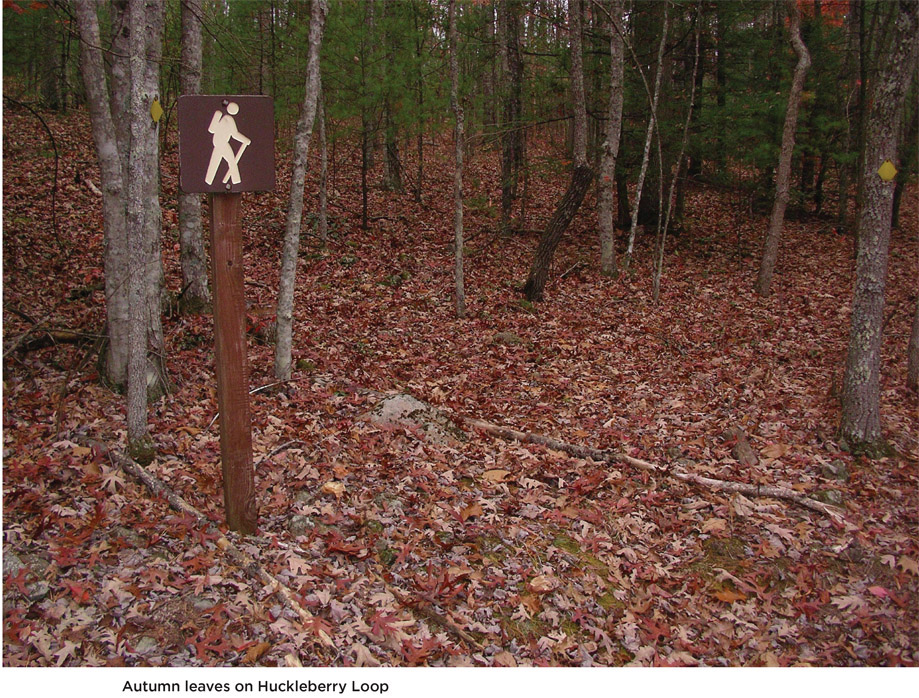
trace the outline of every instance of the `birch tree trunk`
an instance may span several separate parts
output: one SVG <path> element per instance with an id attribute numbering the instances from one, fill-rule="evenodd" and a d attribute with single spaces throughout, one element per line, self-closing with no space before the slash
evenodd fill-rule
<path id="1" fill-rule="evenodd" d="M 464 115 L 459 96 L 459 72 L 457 52 L 457 31 L 456 0 L 450 0 L 448 11 L 451 90 L 451 106 L 456 120 L 455 131 L 454 209 L 455 285 L 456 316 L 461 318 L 465 316 L 465 303 L 463 261 L 463 166 Z"/>
<path id="2" fill-rule="evenodd" d="M 791 163 L 794 149 L 798 112 L 806 76 L 811 64 L 809 53 L 802 39 L 800 30 L 801 24 L 800 12 L 796 0 L 790 0 L 787 4 L 790 16 L 790 26 L 791 42 L 798 59 L 794 72 L 787 105 L 779 162 L 776 177 L 776 191 L 771 216 L 755 290 L 761 296 L 769 295 L 780 242 L 785 212 L 789 198 Z"/>
<path id="3" fill-rule="evenodd" d="M 180 261 L 182 276 L 182 292 L 178 303 L 184 312 L 200 313 L 210 305 L 210 296 L 202 231 L 201 195 L 180 193 L 178 202 Z M 202 56 L 202 0 L 184 0 L 181 4 L 181 60 L 180 89 L 182 94 L 189 95 L 201 94 Z"/>
<path id="4" fill-rule="evenodd" d="M 900 0 L 897 6 L 892 40 L 875 83 L 866 128 L 865 149 L 860 161 L 864 184 L 864 202 L 858 213 L 856 275 L 849 344 L 842 394 L 842 410 L 839 437 L 852 450 L 874 454 L 884 450 L 880 419 L 880 354 L 882 338 L 884 299 L 889 249 L 894 183 L 882 181 L 876 170 L 887 160 L 896 162 L 898 144 L 904 101 L 919 55 L 919 4 L 911 0 Z"/>
<path id="5" fill-rule="evenodd" d="M 304 101 L 294 140 L 290 198 L 282 252 L 277 311 L 277 339 L 274 370 L 277 380 L 290 381 L 292 369 L 292 333 L 294 298 L 308 149 L 316 113 L 320 82 L 319 57 L 325 20 L 328 10 L 328 0 L 313 0 L 310 25 L 307 72 Z"/>
<path id="6" fill-rule="evenodd" d="M 689 102 L 682 135 L 680 150 L 673 170 L 671 182 L 667 197 L 667 204 L 663 227 L 659 235 L 657 255 L 652 283 L 652 297 L 655 303 L 659 300 L 664 255 L 666 240 L 674 206 L 675 193 L 688 141 L 689 130 L 694 111 L 696 88 L 696 78 L 698 73 L 700 54 L 701 26 L 701 17 L 697 16 L 696 21 L 694 62 Z M 663 192 L 663 180 L 660 187 Z"/>
<path id="7" fill-rule="evenodd" d="M 661 38 L 659 46 L 654 90 L 651 102 L 651 112 L 644 146 L 642 162 L 633 205 L 628 244 L 623 266 L 628 269 L 632 258 L 638 222 L 639 208 L 642 192 L 650 158 L 650 150 L 652 138 L 657 125 L 658 106 L 663 69 L 663 61 L 669 25 L 669 5 L 665 4 Z"/>
<path id="8" fill-rule="evenodd" d="M 618 273 L 616 261 L 613 198 L 615 183 L 615 166 L 618 155 L 621 132 L 623 107 L 624 53 L 622 29 L 623 0 L 614 0 L 611 4 L 610 41 L 611 67 L 610 72 L 610 93 L 606 134 L 602 147 L 598 204 L 598 224 L 600 233 L 601 261 L 601 274 L 612 277 Z"/>

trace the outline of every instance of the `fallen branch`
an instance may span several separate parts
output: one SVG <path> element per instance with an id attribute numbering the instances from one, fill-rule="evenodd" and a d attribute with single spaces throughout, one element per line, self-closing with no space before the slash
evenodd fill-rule
<path id="1" fill-rule="evenodd" d="M 231 541 L 204 515 L 149 471 L 132 460 L 115 453 L 105 445 L 95 440 L 87 438 L 77 439 L 106 454 L 111 463 L 142 482 L 153 494 L 164 497 L 174 509 L 192 516 L 200 526 L 217 535 L 216 545 L 229 557 L 232 562 L 243 570 L 250 576 L 268 587 L 270 593 L 276 593 L 288 608 L 296 614 L 304 625 L 314 628 L 314 615 L 302 606 L 290 590 L 275 577 L 268 572 L 253 558 Z M 329 635 L 320 628 L 317 632 L 320 642 L 325 646 L 335 648 L 334 643 Z"/>
<path id="2" fill-rule="evenodd" d="M 843 519 L 842 512 L 835 507 L 813 499 L 791 489 L 777 486 L 762 486 L 710 478 L 651 463 L 614 450 L 601 450 L 586 446 L 564 442 L 553 438 L 500 426 L 481 420 L 460 416 L 456 417 L 465 424 L 502 439 L 543 445 L 579 458 L 590 459 L 599 462 L 618 462 L 627 464 L 644 471 L 651 472 L 692 484 L 704 489 L 739 493 L 750 497 L 769 497 L 786 500 L 837 519 Z"/>
<path id="3" fill-rule="evenodd" d="M 383 580 L 386 588 L 394 597 L 400 605 L 408 610 L 413 611 L 421 615 L 429 621 L 452 633 L 464 641 L 471 650 L 481 650 L 481 645 L 472 635 L 428 604 L 407 598 L 391 585 Z"/>

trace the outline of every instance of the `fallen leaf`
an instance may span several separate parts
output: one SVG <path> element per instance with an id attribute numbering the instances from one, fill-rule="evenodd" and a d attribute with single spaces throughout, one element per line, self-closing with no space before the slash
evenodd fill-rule
<path id="1" fill-rule="evenodd" d="M 367 647 L 360 643 L 356 642 L 351 646 L 355 654 L 355 666 L 360 667 L 364 666 L 377 667 L 381 665 L 380 661 L 375 658 Z"/>
<path id="2" fill-rule="evenodd" d="M 336 481 L 329 481 L 324 484 L 321 489 L 322 493 L 327 494 L 333 494 L 338 500 L 345 493 L 346 489 L 343 483 Z"/>
<path id="3" fill-rule="evenodd" d="M 731 603 L 738 601 L 746 600 L 747 597 L 741 592 L 728 589 L 724 589 L 715 593 L 714 596 L 718 599 L 727 603 Z"/>
<path id="4" fill-rule="evenodd" d="M 492 469 L 484 472 L 483 477 L 489 481 L 497 484 L 505 481 L 510 478 L 511 474 L 510 471 L 499 469 Z"/>
<path id="5" fill-rule="evenodd" d="M 559 584 L 558 580 L 553 575 L 540 575 L 530 580 L 527 586 L 530 591 L 537 594 L 544 594 L 549 593 L 557 588 Z"/>
<path id="6" fill-rule="evenodd" d="M 261 642 L 249 648 L 246 652 L 244 658 L 244 662 L 248 664 L 253 664 L 269 650 L 271 646 L 269 642 Z"/>
<path id="7" fill-rule="evenodd" d="M 727 522 L 725 519 L 713 517 L 708 519 L 703 523 L 702 530 L 703 533 L 720 532 L 726 530 Z"/>
<path id="8" fill-rule="evenodd" d="M 768 458 L 775 459 L 780 458 L 787 454 L 790 450 L 790 445 L 784 444 L 770 444 L 761 450 L 762 455 Z"/>
<path id="9" fill-rule="evenodd" d="M 897 564 L 902 570 L 910 572 L 914 575 L 919 576 L 919 563 L 913 559 L 902 555 L 899 559 Z"/>
<path id="10" fill-rule="evenodd" d="M 463 522 L 474 516 L 482 516 L 484 513 L 483 509 L 479 503 L 475 502 L 462 510 L 460 516 Z"/>
<path id="11" fill-rule="evenodd" d="M 496 654 L 494 657 L 494 664 L 498 666 L 509 667 L 517 667 L 517 662 L 511 653 L 505 650 Z"/>
<path id="12" fill-rule="evenodd" d="M 832 604 L 841 610 L 847 610 L 856 611 L 865 608 L 867 605 L 866 601 L 861 597 L 857 595 L 842 595 L 844 596 L 834 597 L 831 601 Z"/>

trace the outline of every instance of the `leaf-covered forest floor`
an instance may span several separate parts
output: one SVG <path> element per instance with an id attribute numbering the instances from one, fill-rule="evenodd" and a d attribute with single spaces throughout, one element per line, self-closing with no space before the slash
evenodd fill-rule
<path id="1" fill-rule="evenodd" d="M 204 529 L 125 473 L 87 436 L 120 452 L 124 441 L 123 399 L 100 386 L 90 345 L 62 344 L 6 354 L 3 378 L 3 495 L 4 665 L 282 665 L 296 659 L 306 665 L 914 665 L 919 663 L 917 511 L 917 400 L 904 388 L 907 344 L 919 265 L 915 186 L 903 203 L 902 228 L 893 235 L 882 374 L 882 414 L 892 455 L 871 461 L 844 453 L 834 440 L 853 280 L 852 238 L 819 219 L 787 222 L 773 296 L 764 300 L 751 292 L 765 217 L 752 215 L 741 195 L 697 184 L 688 192 L 686 230 L 670 244 L 660 303 L 650 301 L 651 236 L 641 238 L 631 272 L 614 281 L 599 277 L 592 198 L 559 248 L 545 303 L 529 307 L 518 293 L 537 239 L 534 233 L 503 238 L 494 234 L 499 197 L 496 153 L 479 148 L 467 167 L 467 320 L 453 317 L 451 167 L 448 144 L 428 150 L 423 205 L 409 194 L 371 191 L 371 230 L 360 230 L 359 150 L 339 142 L 331 184 L 332 239 L 326 254 L 305 234 L 298 283 L 294 381 L 251 395 L 260 531 L 254 538 L 228 537 L 285 586 L 313 618 L 303 624 L 279 596 L 226 556 L 215 528 Z M 45 115 L 60 154 L 55 231 L 51 205 L 54 152 L 34 115 L 9 106 L 4 112 L 3 289 L 5 350 L 35 323 L 94 334 L 103 328 L 101 205 L 80 178 L 99 180 L 84 115 Z M 148 470 L 220 527 L 223 521 L 211 319 L 173 315 L 164 321 L 173 392 L 149 409 L 158 455 Z M 703 490 L 660 476 L 469 432 L 467 440 L 443 447 L 407 429 L 381 430 L 361 418 L 379 399 L 366 391 L 405 392 L 455 413 L 740 482 L 785 486 L 843 506 L 844 523 L 785 501 Z M 286 198 L 287 158 L 279 154 L 279 192 L 245 197 L 246 290 L 255 326 L 274 305 Z M 565 175 L 532 145 L 527 228 L 540 228 L 566 184 Z M 168 288 L 179 290 L 175 137 L 171 132 L 163 167 L 164 257 Z M 251 387 L 271 385 L 272 347 L 250 337 Z M 744 467 L 734 457 L 730 428 L 744 430 L 757 464 Z"/>

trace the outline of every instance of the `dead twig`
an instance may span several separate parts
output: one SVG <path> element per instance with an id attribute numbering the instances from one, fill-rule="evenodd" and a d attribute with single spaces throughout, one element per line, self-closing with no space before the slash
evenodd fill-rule
<path id="1" fill-rule="evenodd" d="M 217 528 L 215 524 L 149 471 L 132 460 L 114 452 L 101 442 L 84 437 L 77 439 L 104 453 L 111 463 L 143 483 L 154 495 L 161 496 L 176 510 L 191 515 L 199 525 L 215 535 L 217 547 L 224 552 L 233 563 L 266 587 L 269 593 L 277 594 L 286 606 L 295 613 L 302 623 L 317 635 L 321 644 L 334 649 L 334 643 L 329 635 L 322 628 L 316 627 L 315 618 L 312 613 L 301 605 L 294 594 L 274 576 L 265 570 L 259 562 L 241 549 Z"/>
<path id="2" fill-rule="evenodd" d="M 523 432 L 476 419 L 458 416 L 463 423 L 502 439 L 543 445 L 579 458 L 591 459 L 598 462 L 619 462 L 627 464 L 644 471 L 658 474 L 691 484 L 704 489 L 739 493 L 752 497 L 770 497 L 789 501 L 839 520 L 844 518 L 841 511 L 837 508 L 806 496 L 789 488 L 774 486 L 762 486 L 705 477 L 682 470 L 654 464 L 614 450 L 602 450 L 577 444 L 572 444 L 538 434 Z"/>

